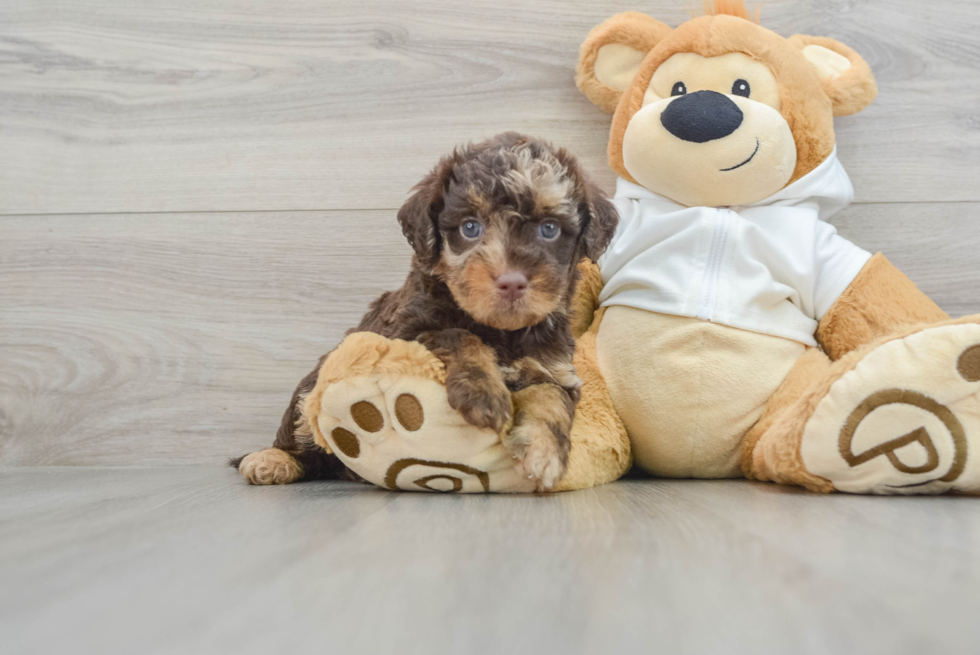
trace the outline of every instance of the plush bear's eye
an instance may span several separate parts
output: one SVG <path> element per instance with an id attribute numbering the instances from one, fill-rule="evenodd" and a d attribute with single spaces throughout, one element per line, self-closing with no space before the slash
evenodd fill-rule
<path id="1" fill-rule="evenodd" d="M 737 79 L 733 85 L 732 90 L 732 94 L 741 96 L 745 97 L 749 97 L 751 92 L 750 85 L 746 80 L 742 79 Z"/>
<path id="2" fill-rule="evenodd" d="M 671 93 L 672 96 L 677 96 L 686 94 L 687 90 L 686 86 L 683 82 L 679 81 L 673 85 Z"/>
<path id="3" fill-rule="evenodd" d="M 484 228 L 479 222 L 472 220 L 467 220 L 460 227 L 460 232 L 464 238 L 471 239 L 475 239 L 479 237 L 483 234 Z"/>
<path id="4" fill-rule="evenodd" d="M 560 232 L 560 226 L 556 223 L 552 221 L 542 223 L 538 228 L 538 232 L 541 237 L 546 240 L 551 240 L 556 238 Z"/>

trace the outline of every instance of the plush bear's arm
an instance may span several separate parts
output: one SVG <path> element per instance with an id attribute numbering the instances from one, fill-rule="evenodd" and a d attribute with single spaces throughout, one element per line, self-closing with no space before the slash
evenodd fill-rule
<path id="1" fill-rule="evenodd" d="M 844 292 L 835 302 L 820 321 L 816 335 L 817 340 L 831 359 L 836 360 L 856 348 L 892 333 L 899 327 L 942 321 L 950 317 L 929 298 L 920 291 L 912 281 L 890 263 L 882 254 L 878 253 L 869 260 Z"/>
<path id="2" fill-rule="evenodd" d="M 595 310 L 599 307 L 598 298 L 603 286 L 599 266 L 588 259 L 584 259 L 577 265 L 580 276 L 576 287 L 576 291 L 571 303 L 571 323 L 573 336 L 578 339 L 589 329 L 593 322 Z"/>

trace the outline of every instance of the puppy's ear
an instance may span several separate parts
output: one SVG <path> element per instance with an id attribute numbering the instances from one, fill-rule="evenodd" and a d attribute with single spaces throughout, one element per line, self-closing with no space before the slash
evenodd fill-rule
<path id="1" fill-rule="evenodd" d="M 575 182 L 575 187 L 579 200 L 578 212 L 581 229 L 578 246 L 579 254 L 576 261 L 582 257 L 587 257 L 594 262 L 601 256 L 614 236 L 618 223 L 618 213 L 615 207 L 606 197 L 603 191 L 587 177 L 575 157 L 562 147 L 554 155 L 565 168 L 568 174 Z"/>
<path id="2" fill-rule="evenodd" d="M 612 202 L 607 199 L 601 189 L 590 181 L 585 181 L 585 198 L 580 208 L 580 213 L 585 229 L 580 238 L 581 248 L 581 254 L 594 262 L 603 254 L 614 236 L 618 225 L 618 213 Z"/>
<path id="3" fill-rule="evenodd" d="M 397 216 L 404 235 L 415 251 L 419 264 L 424 272 L 430 273 L 438 262 L 441 252 L 441 237 L 438 227 L 438 217 L 444 206 L 444 196 L 459 156 L 455 151 L 452 155 L 445 156 L 413 189 L 411 194 L 399 210 Z"/>

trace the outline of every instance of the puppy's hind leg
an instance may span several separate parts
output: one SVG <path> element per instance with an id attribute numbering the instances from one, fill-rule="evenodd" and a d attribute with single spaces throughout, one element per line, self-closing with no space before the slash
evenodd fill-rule
<path id="1" fill-rule="evenodd" d="M 255 485 L 287 484 L 298 481 L 303 475 L 303 467 L 297 459 L 284 450 L 273 447 L 248 454 L 231 462 L 239 471 L 246 482 Z"/>
<path id="2" fill-rule="evenodd" d="M 254 485 L 272 485 L 326 479 L 359 481 L 359 477 L 343 465 L 337 457 L 326 452 L 315 445 L 310 449 L 292 453 L 275 447 L 267 448 L 230 461 L 230 465 L 238 469 L 245 481 Z"/>
<path id="3" fill-rule="evenodd" d="M 328 453 L 313 442 L 312 435 L 305 433 L 298 427 L 301 416 L 300 403 L 315 385 L 318 373 L 327 355 L 320 358 L 317 365 L 300 383 L 294 392 L 290 403 L 282 418 L 273 446 L 241 457 L 230 460 L 229 464 L 240 472 L 245 481 L 254 485 L 273 485 L 320 479 L 359 480 L 358 476 L 346 468 L 335 455 Z"/>

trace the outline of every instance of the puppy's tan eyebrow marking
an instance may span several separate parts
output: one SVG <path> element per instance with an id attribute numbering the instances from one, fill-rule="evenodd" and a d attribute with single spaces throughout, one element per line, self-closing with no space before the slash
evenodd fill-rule
<path id="1" fill-rule="evenodd" d="M 468 201 L 474 212 L 484 216 L 490 212 L 493 208 L 493 201 L 475 187 L 471 186 L 467 189 L 466 196 Z"/>

